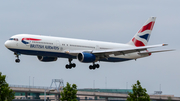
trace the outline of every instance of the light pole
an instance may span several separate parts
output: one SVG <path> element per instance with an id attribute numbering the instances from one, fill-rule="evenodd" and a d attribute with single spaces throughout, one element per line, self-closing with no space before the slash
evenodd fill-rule
<path id="1" fill-rule="evenodd" d="M 107 77 L 105 77 L 105 87 L 107 90 Z"/>
<path id="2" fill-rule="evenodd" d="M 93 91 L 95 95 L 95 80 L 93 80 Z"/>
<path id="3" fill-rule="evenodd" d="M 128 89 L 128 82 L 126 82 L 126 89 Z"/>
<path id="4" fill-rule="evenodd" d="M 29 77 L 29 92 L 30 90 L 30 75 Z M 30 95 L 30 92 L 29 93 Z"/>
<path id="5" fill-rule="evenodd" d="M 163 92 L 161 90 L 161 83 L 160 85 L 160 92 Z M 160 100 L 161 98 L 161 93 L 160 94 Z"/>
<path id="6" fill-rule="evenodd" d="M 30 87 L 30 75 L 29 77 L 29 89 Z"/>
<path id="7" fill-rule="evenodd" d="M 93 80 L 93 87 L 95 90 L 95 80 Z"/>
<path id="8" fill-rule="evenodd" d="M 45 88 L 44 95 L 44 101 L 46 101 L 46 90 Z"/>
<path id="9" fill-rule="evenodd" d="M 33 88 L 34 86 L 34 76 L 33 78 Z"/>

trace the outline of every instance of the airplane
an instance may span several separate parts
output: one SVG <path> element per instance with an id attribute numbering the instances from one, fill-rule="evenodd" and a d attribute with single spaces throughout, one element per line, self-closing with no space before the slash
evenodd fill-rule
<path id="1" fill-rule="evenodd" d="M 37 56 L 38 59 L 43 62 L 49 62 L 56 61 L 58 57 L 59 58 L 67 58 L 69 62 L 70 63 L 65 66 L 66 69 L 76 68 L 76 64 L 71 62 L 74 59 L 78 59 L 80 62 L 85 63 L 93 63 L 89 67 L 90 70 L 95 70 L 95 69 L 100 67 L 100 65 L 95 63 L 99 61 L 110 62 L 121 62 L 131 60 L 136 60 L 136 59 L 145 57 L 149 56 L 153 53 L 169 51 L 172 51 L 170 50 L 169 50 L 148 51 L 149 48 L 161 47 L 162 46 L 167 46 L 167 44 L 163 44 L 153 45 L 147 46 L 156 18 L 157 17 L 150 17 L 144 24 L 141 28 L 129 42 L 125 44 L 109 42 L 87 40 L 68 38 L 59 37 L 47 36 L 38 35 L 24 34 L 18 34 L 13 36 L 8 40 L 5 43 L 5 48 L 6 46 L 9 50 L 13 51 L 17 58 L 15 62 L 19 63 L 20 62 L 19 55 L 23 54 L 26 55 L 32 55 Z"/>

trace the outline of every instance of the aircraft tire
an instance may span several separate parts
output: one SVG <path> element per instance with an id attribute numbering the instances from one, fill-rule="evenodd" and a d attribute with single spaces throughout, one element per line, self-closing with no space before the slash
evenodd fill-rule
<path id="1" fill-rule="evenodd" d="M 76 67 L 76 64 L 74 63 L 70 65 L 74 68 Z"/>
<path id="2" fill-rule="evenodd" d="M 15 62 L 18 63 L 20 62 L 20 59 L 16 59 Z"/>
<path id="3" fill-rule="evenodd" d="M 92 70 L 93 68 L 92 64 L 91 66 L 90 64 L 89 69 Z"/>
<path id="4" fill-rule="evenodd" d="M 69 69 L 72 69 L 72 67 L 73 66 L 69 65 Z"/>
<path id="5" fill-rule="evenodd" d="M 65 66 L 67 70 L 68 68 L 69 70 L 69 65 L 68 64 Z"/>
<path id="6" fill-rule="evenodd" d="M 95 65 L 97 69 L 98 68 L 101 66 L 98 64 Z"/>
<path id="7" fill-rule="evenodd" d="M 96 69 L 96 65 L 93 65 L 92 68 L 94 71 Z"/>

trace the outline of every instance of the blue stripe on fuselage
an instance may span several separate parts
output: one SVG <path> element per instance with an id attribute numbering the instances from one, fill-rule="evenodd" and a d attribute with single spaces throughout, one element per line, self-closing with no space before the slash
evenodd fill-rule
<path id="1" fill-rule="evenodd" d="M 55 52 L 40 51 L 36 50 L 31 50 L 17 49 L 13 49 L 11 48 L 10 50 L 16 53 L 18 53 L 28 55 L 43 56 L 55 57 L 68 58 L 76 59 L 76 56 L 73 56 L 65 53 Z M 100 59 L 100 61 L 111 62 L 119 62 L 131 60 L 133 59 L 119 58 L 110 57 L 107 59 Z"/>

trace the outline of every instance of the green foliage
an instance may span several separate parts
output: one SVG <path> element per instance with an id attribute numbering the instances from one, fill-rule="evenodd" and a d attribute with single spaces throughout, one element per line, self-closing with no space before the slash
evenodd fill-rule
<path id="1" fill-rule="evenodd" d="M 77 101 L 77 96 L 76 95 L 77 91 L 77 87 L 76 84 L 73 84 L 71 88 L 71 86 L 68 82 L 67 83 L 66 87 L 63 88 L 63 92 L 59 93 L 61 94 L 61 96 L 60 100 L 65 101 Z"/>
<path id="2" fill-rule="evenodd" d="M 131 87 L 133 87 L 133 93 L 129 93 L 128 95 L 130 96 L 127 98 L 127 101 L 150 101 L 150 97 L 149 96 L 146 92 L 147 92 L 145 88 L 141 88 L 143 87 L 141 86 L 139 80 L 137 80 L 137 84 L 135 84 Z"/>
<path id="3" fill-rule="evenodd" d="M 12 88 L 11 90 L 8 84 L 5 80 L 6 76 L 4 75 L 2 75 L 1 71 L 0 73 L 0 101 L 6 101 L 4 100 L 8 101 L 12 101 L 14 98 L 14 91 L 13 93 Z"/>
<path id="4" fill-rule="evenodd" d="M 172 101 L 171 97 L 168 97 L 168 101 Z"/>

